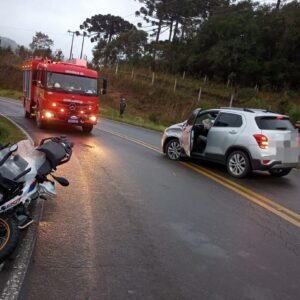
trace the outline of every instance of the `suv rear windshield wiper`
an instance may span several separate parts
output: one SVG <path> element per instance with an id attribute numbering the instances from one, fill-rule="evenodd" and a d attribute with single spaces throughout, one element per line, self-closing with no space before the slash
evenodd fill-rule
<path id="1" fill-rule="evenodd" d="M 288 130 L 288 128 L 284 127 L 277 127 L 274 129 L 279 130 Z"/>

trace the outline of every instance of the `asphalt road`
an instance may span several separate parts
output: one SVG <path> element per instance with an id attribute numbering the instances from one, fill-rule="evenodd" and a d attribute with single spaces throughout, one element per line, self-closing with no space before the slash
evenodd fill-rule
<path id="1" fill-rule="evenodd" d="M 0 100 L 0 112 L 10 117 L 25 128 L 36 139 L 65 132 L 75 144 L 74 154 L 70 163 L 60 168 L 58 174 L 68 177 L 71 183 L 69 188 L 58 187 L 58 198 L 45 203 L 43 216 L 40 226 L 36 247 L 20 299 L 281 299 L 300 299 L 300 228 L 285 219 L 210 178 L 195 171 L 183 164 L 171 162 L 154 149 L 160 145 L 160 135 L 154 132 L 103 119 L 91 135 L 85 135 L 77 128 L 52 128 L 42 131 L 36 128 L 34 121 L 23 119 L 20 103 Z M 295 171 L 285 178 L 277 179 L 258 173 L 245 180 L 236 182 L 280 204 L 299 216 L 300 172 Z M 207 169 L 229 180 L 222 167 L 205 164 Z"/>

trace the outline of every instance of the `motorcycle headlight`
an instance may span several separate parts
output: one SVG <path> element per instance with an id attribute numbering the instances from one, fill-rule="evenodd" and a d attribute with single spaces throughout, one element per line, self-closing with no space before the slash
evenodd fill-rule
<path id="1" fill-rule="evenodd" d="M 39 191 L 40 195 L 50 196 L 51 197 L 56 196 L 56 191 L 55 187 L 53 183 L 49 181 L 45 181 L 47 182 L 44 182 L 40 184 L 39 185 Z"/>

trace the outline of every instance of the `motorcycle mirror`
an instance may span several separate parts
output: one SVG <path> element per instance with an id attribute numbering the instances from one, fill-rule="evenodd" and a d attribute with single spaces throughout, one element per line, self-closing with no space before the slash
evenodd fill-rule
<path id="1" fill-rule="evenodd" d="M 66 187 L 69 186 L 69 182 L 66 178 L 60 177 L 59 177 L 52 175 L 52 176 L 55 180 L 56 181 L 62 186 Z"/>
<path id="2" fill-rule="evenodd" d="M 9 150 L 11 153 L 12 153 L 18 150 L 18 146 L 19 145 L 15 144 L 11 146 Z"/>

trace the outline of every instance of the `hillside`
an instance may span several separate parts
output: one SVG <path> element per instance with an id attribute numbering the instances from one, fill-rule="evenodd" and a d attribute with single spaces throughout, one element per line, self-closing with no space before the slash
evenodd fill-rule
<path id="1" fill-rule="evenodd" d="M 13 51 L 17 51 L 16 50 L 18 46 L 18 44 L 13 40 L 6 37 L 0 36 L 0 47 L 4 48 L 8 48 L 10 47 Z"/>
<path id="2" fill-rule="evenodd" d="M 277 112 L 289 115 L 293 122 L 300 120 L 300 91 L 283 90 L 276 92 L 266 89 L 259 89 L 256 87 L 240 87 L 217 83 L 204 78 L 191 78 L 180 75 L 161 73 L 154 74 L 154 81 L 153 74 L 150 70 L 141 69 L 132 71 L 127 66 L 119 66 L 117 75 L 114 68 L 104 70 L 101 75 L 109 79 L 109 88 L 107 96 L 101 96 L 100 100 L 102 112 L 105 116 L 115 118 L 118 110 L 120 98 L 125 97 L 128 103 L 127 116 L 139 123 L 147 122 L 151 122 L 158 125 L 168 125 L 185 119 L 195 107 L 210 108 L 224 106 L 229 106 L 232 99 L 232 106 L 270 109 Z"/>

